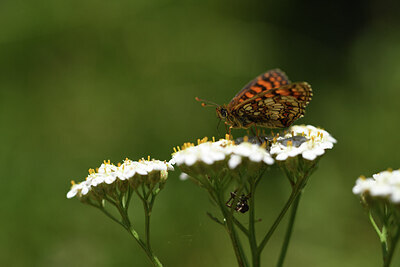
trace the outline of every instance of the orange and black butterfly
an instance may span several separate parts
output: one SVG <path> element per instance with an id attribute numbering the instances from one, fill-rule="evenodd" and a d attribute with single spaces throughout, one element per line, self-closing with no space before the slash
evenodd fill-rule
<path id="1" fill-rule="evenodd" d="M 299 82 L 291 83 L 285 73 L 278 69 L 272 69 L 260 75 L 246 85 L 231 101 L 228 105 L 216 106 L 217 116 L 222 119 L 232 128 L 242 128 L 246 129 L 252 126 L 258 127 L 275 128 L 284 128 L 288 127 L 296 120 L 304 116 L 306 107 L 312 98 L 312 90 L 310 85 L 306 82 Z M 199 101 L 204 101 L 197 98 L 195 99 Z M 207 105 L 202 103 L 203 106 Z"/>

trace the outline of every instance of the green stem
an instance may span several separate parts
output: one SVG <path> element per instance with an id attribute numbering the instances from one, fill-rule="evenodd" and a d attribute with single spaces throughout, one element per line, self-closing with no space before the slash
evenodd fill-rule
<path id="1" fill-rule="evenodd" d="M 124 227 L 138 243 L 145 252 L 149 259 L 153 264 L 153 265 L 157 267 L 161 267 L 163 266 L 159 260 L 154 254 L 150 247 L 150 219 L 151 211 L 150 213 L 148 209 L 146 209 L 147 205 L 147 203 L 141 196 L 140 198 L 145 201 L 143 203 L 145 207 L 145 222 L 146 220 L 145 230 L 146 242 L 145 242 L 140 238 L 138 234 L 133 228 L 128 216 L 127 211 L 121 206 L 123 205 L 115 205 L 118 210 L 122 218 L 122 220 Z"/>
<path id="2" fill-rule="evenodd" d="M 389 251 L 386 254 L 386 258 L 384 258 L 384 267 L 389 267 L 391 263 L 393 256 L 393 254 L 395 250 L 397 244 L 400 236 L 400 232 L 397 228 L 397 232 L 393 238 L 390 243 Z"/>
<path id="3" fill-rule="evenodd" d="M 249 232 L 247 228 L 239 221 L 233 216 L 232 217 L 233 221 L 237 227 L 241 230 L 246 237 L 249 238 Z"/>
<path id="4" fill-rule="evenodd" d="M 249 215 L 249 234 L 248 236 L 252 255 L 252 259 L 253 267 L 259 267 L 260 265 L 260 254 L 257 248 L 256 234 L 255 227 L 255 190 L 256 184 L 255 182 L 251 180 L 250 183 L 250 194 L 251 194 L 249 206 L 250 206 Z"/>
<path id="5" fill-rule="evenodd" d="M 117 219 L 104 208 L 104 207 L 92 205 L 95 207 L 99 209 L 106 215 L 111 219 L 122 226 L 123 227 L 125 228 L 125 226 L 122 222 Z"/>
<path id="6" fill-rule="evenodd" d="M 150 237 L 150 220 L 151 210 L 149 208 L 148 204 L 145 202 L 143 202 L 143 205 L 145 213 L 145 235 L 147 247 L 151 252 Z"/>
<path id="7" fill-rule="evenodd" d="M 258 248 L 258 253 L 262 253 L 260 252 L 262 251 L 274 232 L 284 216 L 291 205 L 296 198 L 298 194 L 297 190 L 294 189 L 291 194 L 289 198 L 282 209 L 278 216 L 264 238 L 260 244 Z"/>
<path id="8" fill-rule="evenodd" d="M 133 194 L 133 190 L 130 186 L 128 189 L 128 193 L 126 194 L 128 194 L 125 204 L 125 210 L 128 210 L 131 198 Z"/>
<path id="9" fill-rule="evenodd" d="M 286 256 L 287 251 L 290 241 L 296 216 L 300 199 L 302 194 L 302 190 L 300 190 L 300 192 L 296 198 L 291 208 L 291 212 L 285 236 L 283 245 L 282 246 L 280 256 L 277 265 L 277 267 L 282 267 Z"/>
<path id="10" fill-rule="evenodd" d="M 300 178 L 296 180 L 295 184 L 293 184 L 294 180 L 293 179 L 288 172 L 286 173 L 292 185 L 292 192 L 289 198 L 285 204 L 285 205 L 269 230 L 259 246 L 258 251 L 259 249 L 259 254 L 262 251 L 274 232 L 284 216 L 290 207 L 297 198 L 299 194 L 301 194 L 302 191 L 304 186 L 305 186 L 310 175 L 317 163 L 317 161 L 316 160 Z"/>
<path id="11" fill-rule="evenodd" d="M 382 234 L 374 219 L 371 211 L 369 211 L 369 218 L 371 223 L 373 227 L 377 233 L 380 238 Z"/>
<path id="12" fill-rule="evenodd" d="M 387 214 L 387 212 L 385 209 L 384 215 L 384 219 L 382 223 L 382 229 L 380 229 L 374 219 L 373 215 L 371 211 L 369 211 L 369 218 L 372 225 L 375 230 L 380 238 L 382 254 L 383 262 L 383 267 L 389 267 L 392 261 L 393 255 L 397 244 L 400 237 L 400 231 L 396 226 L 396 230 L 393 230 L 393 226 L 389 224 L 389 220 L 390 214 Z M 393 235 L 392 231 L 395 231 L 395 234 Z"/>
<path id="13" fill-rule="evenodd" d="M 145 252 L 152 264 L 157 267 L 161 267 L 163 266 L 161 262 L 159 260 L 147 246 L 146 243 L 141 240 L 137 232 L 132 228 L 131 229 L 127 228 L 126 229 L 131 235 L 138 243 Z"/>
<path id="14" fill-rule="evenodd" d="M 147 256 L 148 256 L 150 260 L 152 260 L 151 257 L 148 252 L 147 249 L 145 242 L 139 237 L 139 235 L 133 228 L 125 227 L 125 228 L 130 234 L 138 243 L 143 250 L 145 251 Z"/>
<path id="15" fill-rule="evenodd" d="M 388 256 L 389 250 L 388 241 L 387 230 L 385 226 L 386 225 L 383 225 L 380 237 L 381 245 L 383 260 L 383 266 L 386 267 L 390 266 L 390 260 L 388 260 Z"/>
<path id="16" fill-rule="evenodd" d="M 391 260 L 393 251 L 389 246 L 388 234 L 387 229 L 385 225 L 386 219 L 382 226 L 382 230 L 381 228 L 380 230 L 375 220 L 371 211 L 369 211 L 369 218 L 372 225 L 379 237 L 381 245 L 383 264 L 384 267 L 389 267 L 390 265 Z"/>
<path id="17" fill-rule="evenodd" d="M 218 194 L 217 200 L 218 198 L 218 204 L 222 213 L 224 217 L 225 225 L 225 227 L 231 240 L 235 254 L 239 267 L 248 266 L 247 262 L 246 261 L 244 252 L 239 239 L 236 231 L 233 224 L 233 218 L 232 220 L 233 215 L 231 211 L 227 209 L 221 195 L 223 194 Z"/>

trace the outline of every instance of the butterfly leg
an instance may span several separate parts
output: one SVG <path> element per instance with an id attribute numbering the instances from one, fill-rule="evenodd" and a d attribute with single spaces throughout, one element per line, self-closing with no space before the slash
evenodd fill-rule
<path id="1" fill-rule="evenodd" d="M 229 126 L 228 125 L 225 121 L 225 125 L 226 133 L 225 137 L 226 139 L 226 135 L 229 134 L 230 137 L 231 135 L 231 127 Z"/>
<path id="2" fill-rule="evenodd" d="M 256 136 L 257 136 L 257 134 L 252 126 L 251 128 L 250 128 L 253 135 Z"/>
<path id="3" fill-rule="evenodd" d="M 229 129 L 229 139 L 233 139 L 233 137 L 231 133 L 231 129 L 234 127 L 230 126 Z"/>
<path id="4" fill-rule="evenodd" d="M 251 129 L 253 133 L 253 135 L 257 137 L 257 138 L 261 145 L 263 143 L 262 140 L 259 135 L 259 132 L 256 126 L 254 124 L 254 130 L 252 127 Z"/>

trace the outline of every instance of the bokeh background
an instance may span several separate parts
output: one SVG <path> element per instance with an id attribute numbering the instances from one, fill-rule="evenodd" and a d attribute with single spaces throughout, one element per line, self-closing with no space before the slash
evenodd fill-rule
<path id="1" fill-rule="evenodd" d="M 306 117 L 297 122 L 321 126 L 338 139 L 338 144 L 322 159 L 305 192 L 285 266 L 380 266 L 381 258 L 379 241 L 351 189 L 357 177 L 362 174 L 369 176 L 381 170 L 400 167 L 400 107 L 400 21 L 398 1 L 215 1 L 170 0 L 100 1 L 2 0 L 0 4 L 0 117 L 1 126 L 0 266 L 149 266 L 148 261 L 136 243 L 117 225 L 95 209 L 65 198 L 71 179 L 82 181 L 90 167 L 98 167 L 105 158 L 117 163 L 126 157 L 136 159 L 150 155 L 155 158 L 168 160 L 173 146 L 205 136 L 219 136 L 214 108 L 204 109 L 193 98 L 197 96 L 220 103 L 227 103 L 248 81 L 266 70 L 278 67 L 284 70 L 293 81 L 308 81 L 314 88 L 314 97 L 307 110 Z M 203 191 L 192 183 L 179 181 L 179 169 L 170 175 L 166 189 L 159 195 L 153 214 L 153 248 L 166 266 L 236 266 L 234 255 L 226 233 L 204 214 L 208 211 L 216 211 Z M 273 170 L 260 186 L 258 201 L 261 230 L 268 227 L 289 194 L 289 185 L 279 171 Z M 284 227 L 283 223 L 262 256 L 263 266 L 273 266 L 276 262 Z M 133 218 L 138 229 L 143 225 L 142 215 Z M 399 250 L 393 265 L 400 264 Z M 244 133 L 235 130 L 234 135 L 239 136 Z"/>

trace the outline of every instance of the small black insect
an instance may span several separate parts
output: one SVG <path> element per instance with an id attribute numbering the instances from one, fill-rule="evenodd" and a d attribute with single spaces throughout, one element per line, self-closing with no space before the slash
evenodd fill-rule
<path id="1" fill-rule="evenodd" d="M 237 199 L 237 203 L 235 205 L 234 202 L 235 198 L 236 200 L 237 195 L 236 191 L 232 192 L 229 194 L 231 195 L 229 199 L 226 203 L 226 206 L 230 208 L 234 207 L 235 210 L 242 213 L 246 213 L 249 209 L 248 200 L 250 198 L 250 194 L 248 195 L 243 194 Z"/>

